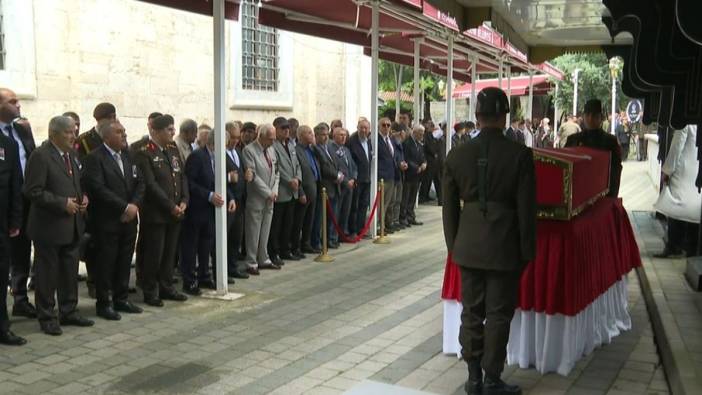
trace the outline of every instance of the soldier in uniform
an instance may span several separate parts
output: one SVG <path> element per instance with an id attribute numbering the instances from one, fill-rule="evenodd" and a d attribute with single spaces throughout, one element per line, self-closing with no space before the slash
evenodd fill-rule
<path id="1" fill-rule="evenodd" d="M 481 133 L 474 139 L 453 149 L 446 160 L 443 181 L 443 222 L 447 250 L 461 270 L 463 310 L 459 338 L 462 348 L 463 359 L 468 363 L 469 378 L 464 388 L 468 394 L 521 394 L 519 387 L 506 384 L 500 378 L 504 365 L 511 321 L 518 299 L 518 287 L 521 273 L 527 262 L 534 258 L 536 230 L 536 191 L 532 150 L 507 138 L 503 133 L 509 108 L 507 96 L 501 89 L 491 87 L 482 90 L 477 97 L 476 116 L 481 125 Z"/>
<path id="2" fill-rule="evenodd" d="M 610 166 L 609 197 L 618 197 L 622 167 L 622 159 L 621 148 L 616 137 L 604 131 L 602 128 L 603 117 L 602 112 L 602 105 L 599 99 L 592 99 L 586 102 L 584 109 L 584 128 L 582 132 L 569 136 L 565 147 L 583 146 L 603 150 L 610 151 L 611 155 Z"/>
<path id="3" fill-rule="evenodd" d="M 180 229 L 189 198 L 187 181 L 184 172 L 184 166 L 180 159 L 179 152 L 173 141 L 175 130 L 173 117 L 167 114 L 153 119 L 150 141 L 136 151 L 135 160 L 144 178 L 146 189 L 140 217 L 140 248 L 138 252 L 141 256 L 136 259 L 142 262 L 140 285 L 144 294 L 144 303 L 157 307 L 163 307 L 163 300 L 186 301 L 187 297 L 174 289 L 172 281 L 175 256 L 178 245 Z"/>

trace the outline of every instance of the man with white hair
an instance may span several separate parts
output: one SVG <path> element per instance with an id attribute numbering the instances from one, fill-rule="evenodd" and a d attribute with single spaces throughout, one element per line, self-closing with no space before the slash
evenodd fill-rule
<path id="1" fill-rule="evenodd" d="M 258 138 L 243 149 L 244 164 L 255 174 L 253 180 L 247 183 L 247 197 L 245 219 L 245 232 L 248 270 L 251 275 L 259 275 L 259 269 L 269 269 L 280 270 L 281 267 L 273 263 L 269 257 L 267 248 L 273 214 L 274 204 L 277 200 L 279 185 L 279 174 L 277 170 L 277 160 L 275 152 L 272 146 L 276 135 L 274 126 L 270 124 L 262 124 L 257 127 Z"/>

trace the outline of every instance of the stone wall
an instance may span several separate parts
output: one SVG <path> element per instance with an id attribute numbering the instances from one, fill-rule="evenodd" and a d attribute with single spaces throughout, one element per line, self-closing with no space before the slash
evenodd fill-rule
<path id="1" fill-rule="evenodd" d="M 32 121 L 37 140 L 44 140 L 49 118 L 68 110 L 76 111 L 81 117 L 83 131 L 93 125 L 92 111 L 97 102 L 108 101 L 116 105 L 119 117 L 127 128 L 130 141 L 145 133 L 146 116 L 154 110 L 174 114 L 177 122 L 186 117 L 212 124 L 213 114 L 212 18 L 156 6 L 133 0 L 6 0 L 2 3 L 22 1 L 33 3 L 33 27 L 36 58 L 35 65 L 36 92 L 23 94 L 22 113 Z M 310 124 L 335 118 L 354 119 L 360 114 L 367 115 L 370 110 L 370 95 L 345 95 L 346 85 L 358 86 L 369 80 L 370 68 L 360 48 L 297 34 L 289 34 L 292 38 L 293 70 L 293 98 L 289 106 L 283 109 L 231 108 L 226 118 L 257 122 L 271 122 L 275 116 L 294 116 Z M 236 29 L 237 23 L 228 21 L 227 48 L 232 48 L 232 29 Z M 232 62 L 240 61 L 240 57 L 231 52 L 226 65 L 232 74 Z M 235 93 L 228 81 L 229 97 Z M 355 72 L 347 78 L 347 69 Z M 355 113 L 347 115 L 347 108 Z"/>

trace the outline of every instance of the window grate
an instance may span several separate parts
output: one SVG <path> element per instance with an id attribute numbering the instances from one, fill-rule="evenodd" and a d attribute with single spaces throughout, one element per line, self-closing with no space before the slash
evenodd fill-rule
<path id="1" fill-rule="evenodd" d="M 259 25 L 258 20 L 258 8 L 256 0 L 245 0 L 241 2 L 242 14 L 242 87 L 247 90 L 278 91 L 279 61 L 278 33 L 276 28 Z"/>

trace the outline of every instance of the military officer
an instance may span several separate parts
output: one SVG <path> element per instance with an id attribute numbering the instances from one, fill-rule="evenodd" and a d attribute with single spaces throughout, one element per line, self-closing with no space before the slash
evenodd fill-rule
<path id="1" fill-rule="evenodd" d="M 174 118 L 168 114 L 155 118 L 152 122 L 149 142 L 136 151 L 135 160 L 143 175 L 146 188 L 140 218 L 140 236 L 142 243 L 137 260 L 142 262 L 140 285 L 144 294 L 144 303 L 157 307 L 163 306 L 162 300 L 184 301 L 188 298 L 174 289 L 172 282 L 175 255 L 177 250 L 181 224 L 189 199 L 187 182 L 184 172 L 184 167 L 173 139 L 175 133 Z"/>
<path id="2" fill-rule="evenodd" d="M 482 128 L 478 137 L 453 149 L 446 160 L 443 181 L 443 219 L 445 239 L 448 251 L 461 270 L 463 310 L 459 338 L 462 348 L 463 359 L 468 363 L 469 378 L 464 388 L 468 394 L 521 394 L 521 388 L 507 384 L 500 379 L 505 360 L 511 320 L 517 303 L 519 279 L 525 264 L 535 256 L 536 200 L 534 167 L 531 149 L 507 138 L 503 133 L 509 108 L 507 96 L 502 90 L 492 87 L 481 90 L 477 98 L 476 116 Z"/>
<path id="3" fill-rule="evenodd" d="M 606 132 L 602 129 L 603 117 L 601 100 L 595 99 L 591 99 L 586 102 L 584 109 L 584 127 L 582 132 L 569 136 L 565 146 L 567 147 L 582 146 L 609 151 L 611 154 L 610 164 L 609 197 L 618 197 L 622 167 L 622 159 L 621 148 L 616 137 Z"/>

